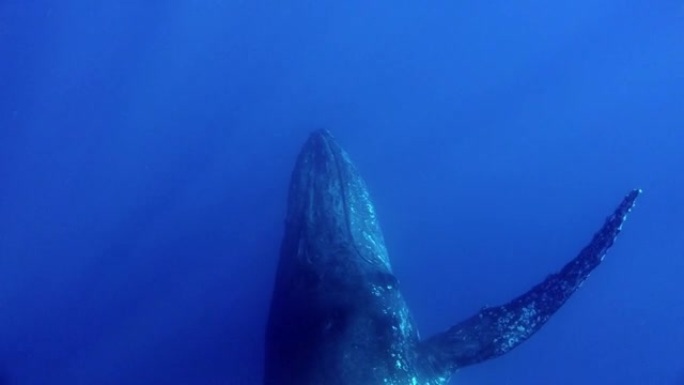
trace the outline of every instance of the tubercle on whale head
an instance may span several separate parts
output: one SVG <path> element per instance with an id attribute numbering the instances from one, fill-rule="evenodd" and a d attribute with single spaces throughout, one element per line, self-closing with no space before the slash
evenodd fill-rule
<path id="1" fill-rule="evenodd" d="M 299 250 L 304 246 L 308 251 L 309 258 L 334 258 L 329 251 L 334 250 L 344 251 L 338 254 L 350 254 L 359 258 L 352 258 L 357 261 L 389 271 L 390 265 L 383 237 L 366 184 L 345 152 L 327 130 L 317 130 L 311 134 L 301 150 L 291 177 L 288 200 L 288 210 L 286 218 L 286 245 L 289 237 L 290 246 Z M 308 244 L 302 245 L 302 240 Z"/>

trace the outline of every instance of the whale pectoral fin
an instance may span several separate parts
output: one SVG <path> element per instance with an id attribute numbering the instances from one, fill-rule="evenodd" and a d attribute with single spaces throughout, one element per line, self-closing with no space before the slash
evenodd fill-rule
<path id="1" fill-rule="evenodd" d="M 485 308 L 473 316 L 452 327 L 447 331 L 429 338 L 419 345 L 419 358 L 423 363 L 424 369 L 437 373 L 449 373 L 456 369 L 502 355 L 519 345 L 542 327 L 545 323 L 581 285 L 595 267 L 599 265 L 621 230 L 622 225 L 642 190 L 636 189 L 627 195 L 586 247 L 557 273 L 553 274 L 524 294 L 501 306 Z"/>

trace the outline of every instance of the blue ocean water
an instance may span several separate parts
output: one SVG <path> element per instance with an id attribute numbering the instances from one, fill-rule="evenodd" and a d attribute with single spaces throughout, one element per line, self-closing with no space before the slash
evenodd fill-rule
<path id="1" fill-rule="evenodd" d="M 614 249 L 585 285 L 538 334 L 508 355 L 458 372 L 451 383 L 472 385 L 559 384 L 684 384 L 684 292 L 681 275 L 684 270 L 684 112 L 684 4 L 673 1 L 560 1 L 426 2 L 298 1 L 281 3 L 256 1 L 115 2 L 3 0 L 0 7 L 0 375 L 6 384 L 260 384 L 262 373 L 263 336 L 283 223 L 287 184 L 297 151 L 311 130 L 323 127 L 332 131 L 365 176 L 375 200 L 394 269 L 423 336 L 437 332 L 487 306 L 502 303 L 523 292 L 573 257 L 631 187 L 645 190 Z"/>

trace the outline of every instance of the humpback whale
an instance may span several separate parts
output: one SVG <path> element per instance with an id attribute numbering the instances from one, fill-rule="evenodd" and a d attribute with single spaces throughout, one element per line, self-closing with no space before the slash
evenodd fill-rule
<path id="1" fill-rule="evenodd" d="M 375 211 L 365 183 L 347 154 L 325 129 L 312 133 L 300 152 L 291 176 L 285 225 L 265 336 L 264 385 L 445 385 L 455 370 L 499 356 L 510 351 L 538 331 L 580 286 L 588 276 L 601 262 L 620 231 L 641 190 L 635 189 L 628 193 L 590 241 L 574 259 L 525 293 L 501 306 L 487 307 L 445 331 L 426 339 L 420 338 L 393 272 Z"/>

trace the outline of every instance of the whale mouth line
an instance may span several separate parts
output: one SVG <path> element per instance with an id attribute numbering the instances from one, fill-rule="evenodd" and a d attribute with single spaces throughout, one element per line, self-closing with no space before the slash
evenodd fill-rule
<path id="1" fill-rule="evenodd" d="M 364 240 L 356 239 L 359 235 L 354 226 L 352 218 L 354 207 L 349 200 L 349 196 L 354 193 L 352 187 L 347 183 L 349 171 L 348 168 L 353 168 L 353 164 L 348 160 L 343 149 L 337 145 L 335 140 L 331 133 L 325 128 L 312 132 L 310 140 L 314 140 L 314 143 L 319 143 L 323 148 L 318 149 L 319 153 L 326 158 L 329 157 L 335 169 L 336 177 L 339 188 L 339 194 L 342 206 L 341 211 L 343 216 L 345 230 L 348 236 L 348 242 L 344 242 L 354 254 L 362 261 L 372 266 L 381 264 L 389 269 L 390 265 L 380 258 L 375 258 L 362 252 L 358 245 Z"/>
<path id="2" fill-rule="evenodd" d="M 352 225 L 349 211 L 351 206 L 348 203 L 348 199 L 347 194 L 350 192 L 342 176 L 343 170 L 340 159 L 343 155 L 340 153 L 333 152 L 328 140 L 325 140 L 325 144 L 332 155 L 339 181 L 338 181 L 341 192 L 341 196 L 343 207 L 343 214 L 345 219 L 345 223 L 350 240 L 350 243 L 353 250 L 360 259 L 372 264 L 374 262 L 364 256 L 359 249 L 355 237 L 355 233 Z M 332 138 L 330 134 L 327 130 L 323 130 L 322 134 L 324 138 Z"/>
<path id="3" fill-rule="evenodd" d="M 347 196 L 349 192 L 346 185 L 343 181 L 342 174 L 342 167 L 340 163 L 340 153 L 333 151 L 330 140 L 332 137 L 328 130 L 322 129 L 311 135 L 318 135 L 321 141 L 326 148 L 327 151 L 323 151 L 324 154 L 330 154 L 336 170 L 343 210 L 342 211 L 345 219 L 346 229 L 352 241 L 351 243 L 354 244 L 354 237 L 352 229 L 351 220 L 349 214 L 349 207 Z"/>

